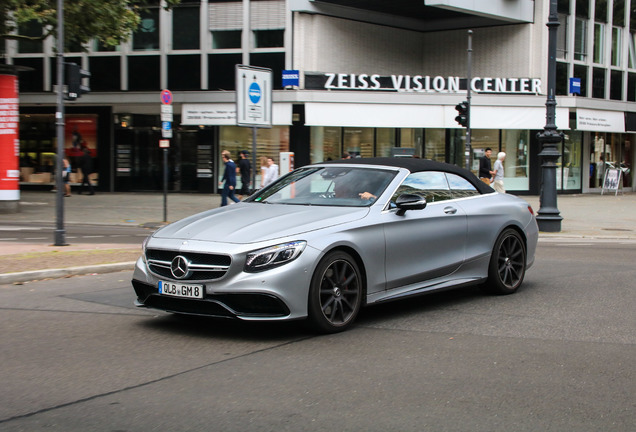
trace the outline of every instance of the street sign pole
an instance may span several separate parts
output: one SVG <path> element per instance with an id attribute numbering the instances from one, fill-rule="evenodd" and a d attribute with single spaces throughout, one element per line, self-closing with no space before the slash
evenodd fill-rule
<path id="1" fill-rule="evenodd" d="M 58 27 L 57 32 L 57 92 L 56 128 L 57 140 L 57 152 L 55 176 L 56 192 L 56 227 L 54 235 L 54 246 L 66 246 L 64 220 L 64 205 L 63 196 L 64 192 L 63 171 L 63 154 L 65 149 L 64 136 L 65 120 L 63 92 L 64 78 L 64 17 L 63 0 L 57 0 Z"/>
<path id="2" fill-rule="evenodd" d="M 250 66 L 246 65 L 237 65 L 235 78 L 236 82 L 236 100 L 237 126 L 251 127 L 253 140 L 252 145 L 252 184 L 254 189 L 256 188 L 257 152 L 257 130 L 259 127 L 266 128 L 272 128 L 272 70 L 270 69 Z"/>
<path id="3" fill-rule="evenodd" d="M 168 160 L 167 155 L 168 149 L 164 147 L 163 152 L 163 163 L 164 167 L 163 174 L 163 208 L 164 206 L 163 213 L 163 221 L 166 222 L 168 221 L 167 216 L 167 198 L 168 176 Z"/>
<path id="4" fill-rule="evenodd" d="M 159 145 L 163 150 L 163 221 L 168 223 L 167 212 L 167 202 L 168 180 L 168 149 L 170 146 L 170 139 L 172 136 L 173 106 L 172 108 L 173 97 L 171 91 L 167 89 L 163 89 L 160 95 L 161 104 L 162 140 L 159 141 Z"/>

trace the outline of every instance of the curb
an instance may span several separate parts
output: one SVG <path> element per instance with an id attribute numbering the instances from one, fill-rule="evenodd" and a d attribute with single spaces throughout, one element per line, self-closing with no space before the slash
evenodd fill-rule
<path id="1" fill-rule="evenodd" d="M 0 284 L 8 284 L 54 278 L 59 278 L 77 275 L 84 275 L 92 273 L 109 273 L 113 272 L 133 270 L 136 262 L 117 263 L 85 266 L 72 267 L 60 269 L 52 269 L 0 274 Z"/>

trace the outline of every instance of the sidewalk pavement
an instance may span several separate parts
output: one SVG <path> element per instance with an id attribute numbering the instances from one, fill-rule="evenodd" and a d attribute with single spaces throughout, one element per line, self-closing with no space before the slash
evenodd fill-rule
<path id="1" fill-rule="evenodd" d="M 98 193 L 94 195 L 80 195 L 76 193 L 64 200 L 64 223 L 66 227 L 76 224 L 97 224 L 148 227 L 150 232 L 159 226 L 220 205 L 220 195 L 188 193 L 170 193 L 166 197 L 161 193 Z M 131 270 L 140 251 L 140 245 L 120 244 L 71 244 L 67 246 L 53 246 L 54 231 L 52 227 L 50 243 L 32 244 L 0 240 L 0 264 L 24 259 L 36 262 L 39 269 L 17 272 L 0 271 L 0 284 L 15 283 L 80 274 L 101 273 L 110 271 Z M 636 193 L 559 195 L 556 205 L 563 219 L 561 233 L 540 233 L 540 239 L 561 238 L 579 239 L 636 240 Z M 21 191 L 20 212 L 12 214 L 0 214 L 0 225 L 16 221 L 54 226 L 57 220 L 56 193 L 44 191 Z M 539 196 L 520 196 L 530 204 L 536 213 L 539 208 Z M 72 255 L 81 254 L 83 266 L 73 265 Z"/>

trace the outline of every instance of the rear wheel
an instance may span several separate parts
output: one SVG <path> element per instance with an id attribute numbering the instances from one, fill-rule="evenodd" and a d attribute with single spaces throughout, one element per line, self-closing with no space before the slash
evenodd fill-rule
<path id="1" fill-rule="evenodd" d="M 498 238 L 494 246 L 489 266 L 488 277 L 485 288 L 489 292 L 496 294 L 510 294 L 516 292 L 523 281 L 526 268 L 526 252 L 523 240 L 518 232 L 513 229 L 506 229 Z"/>
<path id="2" fill-rule="evenodd" d="M 332 333 L 343 331 L 350 327 L 360 310 L 363 295 L 362 282 L 358 265 L 350 255 L 341 251 L 335 251 L 324 257 L 319 264 L 312 278 L 308 301 L 309 313 L 309 320 L 313 327 L 321 332 Z"/>

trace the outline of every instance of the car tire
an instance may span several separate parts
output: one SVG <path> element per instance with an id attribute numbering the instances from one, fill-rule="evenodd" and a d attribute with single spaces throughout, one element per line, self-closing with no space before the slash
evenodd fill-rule
<path id="1" fill-rule="evenodd" d="M 335 251 L 326 255 L 319 263 L 312 278 L 309 293 L 308 306 L 309 322 L 314 329 L 322 333 L 334 333 L 344 331 L 352 325 L 361 307 L 363 293 L 362 280 L 359 268 L 355 260 L 347 253 L 340 251 Z"/>
<path id="2" fill-rule="evenodd" d="M 517 291 L 524 279 L 526 267 L 526 250 L 524 242 L 520 234 L 514 229 L 508 228 L 500 234 L 494 245 L 489 265 L 488 274 L 488 279 L 484 287 L 486 291 L 495 294 L 511 294 Z"/>

